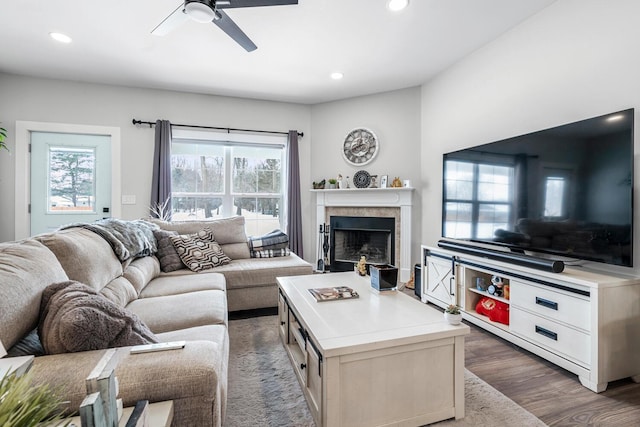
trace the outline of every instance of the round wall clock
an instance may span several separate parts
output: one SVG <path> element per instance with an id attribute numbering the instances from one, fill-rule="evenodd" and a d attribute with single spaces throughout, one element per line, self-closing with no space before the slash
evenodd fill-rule
<path id="1" fill-rule="evenodd" d="M 358 166 L 366 165 L 373 160 L 378 152 L 379 144 L 377 137 L 371 130 L 364 128 L 358 128 L 351 131 L 346 137 L 343 144 L 342 151 L 343 156 L 348 163 Z"/>

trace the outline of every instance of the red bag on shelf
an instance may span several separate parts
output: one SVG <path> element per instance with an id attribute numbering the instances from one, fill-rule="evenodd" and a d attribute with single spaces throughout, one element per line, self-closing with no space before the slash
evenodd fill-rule
<path id="1" fill-rule="evenodd" d="M 476 305 L 475 309 L 478 314 L 481 314 L 489 317 L 490 320 L 496 322 L 508 325 L 509 323 L 509 305 L 503 302 L 495 300 L 491 298 L 487 297 L 482 297 Z"/>

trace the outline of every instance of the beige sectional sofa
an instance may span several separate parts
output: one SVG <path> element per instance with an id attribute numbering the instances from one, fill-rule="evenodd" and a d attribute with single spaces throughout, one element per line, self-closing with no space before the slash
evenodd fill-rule
<path id="1" fill-rule="evenodd" d="M 42 294 L 47 286 L 67 280 L 74 280 L 85 284 L 116 305 L 136 314 L 162 342 L 186 340 L 184 349 L 131 355 L 127 346 L 117 350 L 118 365 L 116 371 L 120 384 L 120 396 L 127 407 L 142 399 L 154 401 L 174 400 L 174 426 L 220 426 L 224 420 L 227 389 L 227 367 L 229 355 L 228 311 L 277 306 L 276 276 L 311 274 L 312 266 L 295 255 L 276 258 L 243 258 L 250 253 L 241 246 L 247 245 L 243 217 L 224 220 L 186 223 L 169 223 L 155 222 L 164 228 L 176 230 L 181 234 L 195 231 L 204 226 L 210 226 L 223 249 L 233 259 L 229 264 L 196 274 L 185 268 L 163 274 L 156 256 L 140 257 L 121 262 L 108 242 L 96 233 L 84 228 L 76 227 L 41 235 L 25 240 L 0 244 L 0 341 L 9 349 L 38 327 Z M 84 380 L 103 354 L 104 349 L 37 356 L 32 371 L 35 381 L 63 386 L 70 411 L 76 411 L 85 393 Z"/>

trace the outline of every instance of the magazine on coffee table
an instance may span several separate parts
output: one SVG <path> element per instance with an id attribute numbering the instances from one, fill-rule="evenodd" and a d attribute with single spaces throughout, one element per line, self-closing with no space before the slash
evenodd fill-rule
<path id="1" fill-rule="evenodd" d="M 315 298 L 319 302 L 338 300 L 353 299 L 359 297 L 358 293 L 349 287 L 343 286 L 339 286 L 337 287 L 313 288 L 308 290 Z"/>

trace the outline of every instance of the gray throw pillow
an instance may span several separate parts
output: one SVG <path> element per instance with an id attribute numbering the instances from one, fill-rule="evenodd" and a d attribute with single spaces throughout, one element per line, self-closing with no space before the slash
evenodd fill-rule
<path id="1" fill-rule="evenodd" d="M 42 344 L 47 354 L 55 354 L 94 350 L 159 342 L 157 338 L 136 314 L 111 302 L 87 285 L 74 281 L 67 281 L 49 285 L 43 292 L 38 330 Z"/>
<path id="2" fill-rule="evenodd" d="M 156 255 L 159 261 L 162 272 L 170 272 L 185 268 L 185 267 L 173 244 L 170 237 L 178 235 L 178 233 L 174 231 L 158 230 L 154 230 L 153 234 L 157 242 L 157 251 Z"/>
<path id="3" fill-rule="evenodd" d="M 205 228 L 195 234 L 186 235 L 170 236 L 174 246 L 183 263 L 191 270 L 195 272 L 201 271 L 227 264 L 232 260 L 225 255 L 219 244 L 214 239 L 213 233 L 209 228 Z"/>
<path id="4" fill-rule="evenodd" d="M 41 356 L 46 354 L 41 343 L 38 335 L 37 330 L 33 330 L 16 343 L 11 348 L 7 350 L 7 357 L 18 357 L 31 355 L 36 356 Z"/>

